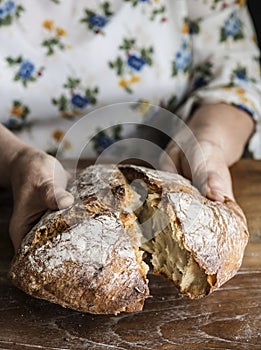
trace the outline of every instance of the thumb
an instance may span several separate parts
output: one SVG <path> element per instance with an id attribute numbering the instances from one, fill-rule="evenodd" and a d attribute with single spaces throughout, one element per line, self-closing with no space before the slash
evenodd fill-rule
<path id="1" fill-rule="evenodd" d="M 159 165 L 160 169 L 166 171 L 175 173 L 179 173 L 180 171 L 180 149 L 173 143 L 175 142 L 170 142 L 166 149 L 162 152 L 159 161 Z"/>
<path id="2" fill-rule="evenodd" d="M 71 194 L 67 191 L 60 185 L 56 185 L 56 187 L 52 181 L 47 181 L 41 186 L 40 191 L 42 201 L 45 203 L 46 207 L 52 210 L 61 209 L 67 208 L 67 207 L 71 206 L 74 202 L 74 198 L 72 194 Z"/>
<path id="3" fill-rule="evenodd" d="M 213 200 L 223 202 L 225 198 L 225 197 L 229 197 L 230 199 L 235 200 L 234 197 L 232 187 L 231 177 L 228 170 L 224 166 L 224 169 L 222 169 L 222 175 L 215 171 L 209 171 L 208 174 L 207 178 L 207 182 L 202 190 L 206 192 L 206 197 Z"/>

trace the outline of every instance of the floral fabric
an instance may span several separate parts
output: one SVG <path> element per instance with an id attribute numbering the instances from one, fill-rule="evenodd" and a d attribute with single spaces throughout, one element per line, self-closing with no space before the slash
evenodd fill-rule
<path id="1" fill-rule="evenodd" d="M 100 107 L 121 102 L 145 102 L 169 108 L 186 121 L 195 104 L 226 102 L 244 110 L 256 121 L 256 129 L 249 146 L 255 157 L 261 157 L 261 92 L 259 56 L 252 24 L 244 0 L 118 0 L 102 1 L 89 0 L 81 1 L 37 0 L 0 0 L 0 121 L 28 143 L 54 154 L 60 144 L 64 156 L 72 157 L 79 153 L 79 136 L 73 134 L 64 139 L 66 132 L 86 114 Z M 99 118 L 91 118 L 91 127 L 86 126 L 81 137 L 87 140 L 92 132 L 96 131 L 86 155 L 95 156 L 124 136 L 124 128 L 116 124 L 122 122 L 119 114 L 111 131 L 106 131 Z"/>

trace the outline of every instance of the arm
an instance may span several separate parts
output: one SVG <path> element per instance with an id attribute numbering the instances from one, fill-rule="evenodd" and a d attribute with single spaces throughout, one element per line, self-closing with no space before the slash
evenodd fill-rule
<path id="1" fill-rule="evenodd" d="M 213 199 L 222 201 L 225 195 L 233 198 L 232 185 L 228 167 L 240 158 L 246 144 L 254 130 L 255 123 L 261 115 L 260 101 L 261 97 L 261 88 L 258 59 L 259 52 L 253 38 L 254 36 L 246 9 L 241 2 L 226 1 L 226 9 L 221 8 L 222 2 L 216 4 L 216 9 L 211 9 L 211 2 L 208 4 L 198 0 L 196 7 L 194 1 L 188 0 L 190 21 L 197 30 L 192 36 L 193 50 L 193 65 L 191 71 L 191 92 L 187 100 L 178 113 L 187 123 L 196 137 L 197 142 L 187 139 L 185 133 L 179 133 L 178 138 L 182 139 L 182 152 L 173 141 L 166 148 L 174 163 L 167 165 L 166 157 L 162 157 L 163 168 L 170 170 L 175 163 L 178 171 L 193 180 L 194 184 L 198 186 L 202 193 Z"/>
<path id="2" fill-rule="evenodd" d="M 167 161 L 166 154 L 161 157 L 162 168 L 169 171 L 176 171 L 193 180 L 194 185 L 196 185 L 204 195 L 213 200 L 223 201 L 225 196 L 234 199 L 229 167 L 237 161 L 241 156 L 245 146 L 254 129 L 254 122 L 246 112 L 242 111 L 235 107 L 220 103 L 221 104 L 203 105 L 197 109 L 187 124 L 195 137 L 194 141 L 190 139 L 185 134 L 181 135 L 177 135 L 182 151 L 172 140 L 166 149 L 166 153 L 170 156 L 171 160 Z"/>
<path id="3" fill-rule="evenodd" d="M 5 187 L 10 185 L 11 164 L 12 164 L 14 157 L 15 159 L 16 154 L 26 148 L 26 145 L 12 134 L 10 131 L 0 124 L 0 170 L 0 187 Z"/>
<path id="4" fill-rule="evenodd" d="M 71 205 L 74 200 L 71 194 L 65 190 L 67 183 L 68 175 L 60 163 L 54 158 L 41 151 L 28 146 L 18 139 L 0 124 L 0 170 L 1 186 L 6 186 L 11 185 L 14 201 L 14 207 L 10 225 L 10 235 L 16 251 L 25 235 L 31 229 L 35 222 L 47 209 L 52 209 L 65 208 Z"/>

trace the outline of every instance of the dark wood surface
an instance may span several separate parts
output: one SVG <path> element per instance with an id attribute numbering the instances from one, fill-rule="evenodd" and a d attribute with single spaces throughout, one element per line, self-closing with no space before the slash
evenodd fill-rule
<path id="1" fill-rule="evenodd" d="M 11 206 L 10 193 L 1 191 L 0 196 L 0 349 L 28 350 L 45 349 L 91 349 L 96 350 L 119 349 L 215 349 L 261 349 L 261 161 L 242 160 L 232 168 L 236 198 L 244 210 L 248 219 L 250 234 L 250 240 L 246 250 L 242 267 L 236 276 L 222 287 L 207 298 L 192 301 L 186 298 L 180 298 L 175 288 L 172 284 L 157 276 L 150 275 L 150 286 L 152 297 L 146 301 L 144 311 L 132 314 L 124 314 L 117 316 L 98 316 L 76 312 L 44 301 L 38 300 L 26 295 L 11 285 L 7 278 L 7 273 L 13 253 L 8 236 L 8 222 L 11 212 Z"/>

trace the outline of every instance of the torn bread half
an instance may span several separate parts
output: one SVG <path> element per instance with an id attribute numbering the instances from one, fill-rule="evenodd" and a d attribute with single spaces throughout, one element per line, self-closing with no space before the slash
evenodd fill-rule
<path id="1" fill-rule="evenodd" d="M 150 253 L 154 272 L 164 275 L 176 285 L 181 294 L 185 294 L 192 298 L 199 298 L 209 294 L 215 289 L 223 284 L 235 275 L 241 265 L 245 248 L 248 241 L 249 235 L 245 216 L 239 206 L 233 201 L 227 198 L 224 203 L 212 201 L 202 196 L 199 191 L 180 175 L 157 171 L 135 166 L 119 166 L 121 170 L 130 183 L 139 178 L 147 189 L 147 196 L 142 208 L 138 209 L 136 213 L 143 233 L 143 241 L 142 248 Z"/>

